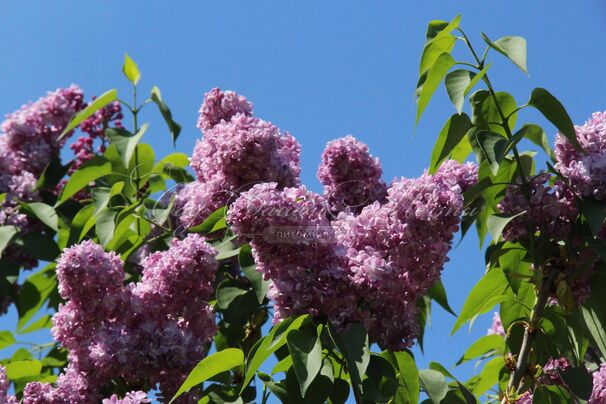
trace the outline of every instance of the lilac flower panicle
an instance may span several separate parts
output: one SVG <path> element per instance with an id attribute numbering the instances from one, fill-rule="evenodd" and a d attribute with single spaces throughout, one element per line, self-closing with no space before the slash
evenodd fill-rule
<path id="1" fill-rule="evenodd" d="M 387 186 L 381 179 L 382 169 L 378 158 L 371 157 L 368 146 L 351 136 L 347 136 L 328 143 L 322 155 L 322 160 L 317 173 L 318 178 L 324 186 L 324 195 L 334 212 L 346 210 L 359 214 L 363 207 L 377 201 L 383 201 L 386 195 Z"/>
<path id="2" fill-rule="evenodd" d="M 587 404 L 606 404 L 606 364 L 602 364 L 600 368 L 593 373 L 593 384 L 592 393 L 590 398 Z"/>
<path id="3" fill-rule="evenodd" d="M 214 314 L 208 302 L 212 296 L 214 277 L 218 265 L 215 259 L 216 251 L 201 235 L 191 234 L 182 240 L 173 239 L 169 250 L 150 254 L 142 262 L 143 276 L 140 282 L 122 286 L 124 273 L 121 261 L 113 252 L 108 253 L 90 240 L 66 249 L 58 260 L 57 271 L 60 295 L 67 300 L 53 317 L 53 335 L 68 351 L 69 366 L 64 374 L 59 377 L 56 387 L 31 383 L 26 389 L 26 397 L 31 403 L 60 402 L 99 402 L 99 390 L 113 378 L 121 377 L 127 385 L 152 387 L 159 383 L 163 396 L 172 396 L 196 363 L 204 357 L 208 345 L 215 333 Z M 137 393 L 133 393 L 118 402 L 124 403 L 147 402 Z M 78 394 L 78 398 L 71 401 L 47 401 L 69 393 Z"/>
<path id="4" fill-rule="evenodd" d="M 204 131 L 210 129 L 217 124 L 223 122 L 229 122 L 232 117 L 237 114 L 243 114 L 247 116 L 252 116 L 252 104 L 243 96 L 231 91 L 222 92 L 219 88 L 214 88 L 205 94 L 204 100 L 200 108 L 197 126 Z"/>
<path id="5" fill-rule="evenodd" d="M 547 362 L 543 367 L 543 375 L 539 379 L 539 383 L 545 385 L 559 385 L 564 386 L 565 384 L 560 375 L 560 372 L 563 372 L 571 366 L 567 358 L 563 357 L 558 358 L 550 358 Z"/>
<path id="6" fill-rule="evenodd" d="M 227 218 L 235 234 L 250 241 L 258 271 L 262 273 L 264 278 L 272 281 L 268 295 L 274 302 L 274 323 L 289 316 L 307 314 L 325 317 L 338 324 L 350 318 L 355 310 L 356 297 L 349 286 L 346 263 L 335 248 L 336 241 L 327 217 L 328 212 L 326 202 L 321 196 L 307 190 L 303 187 L 279 189 L 276 183 L 257 184 L 239 197 L 230 207 Z"/>
<path id="7" fill-rule="evenodd" d="M 17 404 L 19 401 L 15 396 L 10 394 L 9 391 L 10 387 L 10 383 L 7 377 L 6 373 L 6 369 L 0 365 L 0 404 Z"/>
<path id="8" fill-rule="evenodd" d="M 578 141 L 583 151 L 577 150 L 567 138 L 560 133 L 556 135 L 555 149 L 556 163 L 555 167 L 563 176 L 567 178 L 575 191 L 582 196 L 592 196 L 601 201 L 606 200 L 606 112 L 595 112 L 583 125 L 575 127 Z"/>
<path id="9" fill-rule="evenodd" d="M 299 161 L 300 147 L 297 141 L 287 132 L 282 134 L 276 126 L 263 120 L 242 114 L 238 114 L 228 122 L 221 122 L 205 132 L 204 138 L 197 141 L 190 163 L 200 181 L 205 182 L 214 180 L 224 184 L 225 189 L 232 190 L 238 190 L 258 182 L 276 182 L 282 187 L 299 185 L 300 165 Z"/>
<path id="10" fill-rule="evenodd" d="M 506 334 L 501 320 L 500 315 L 497 311 L 493 315 L 492 323 L 490 329 L 488 329 L 487 334 L 488 335 L 499 335 L 505 337 Z"/>
<path id="11" fill-rule="evenodd" d="M 551 174 L 543 172 L 531 178 L 528 183 L 530 198 L 530 203 L 524 194 L 521 185 L 517 184 L 508 186 L 504 197 L 499 203 L 498 208 L 504 213 L 512 215 L 521 214 L 508 223 L 503 232 L 503 239 L 510 241 L 516 241 L 528 235 L 529 221 L 532 231 L 540 231 L 542 235 L 546 235 L 555 240 L 562 240 L 568 237 L 578 214 L 574 193 L 560 181 L 556 181 L 552 187 L 548 183 L 551 178 Z"/>
<path id="12" fill-rule="evenodd" d="M 453 234 L 457 231 L 464 205 L 463 191 L 477 179 L 477 166 L 470 164 L 462 165 L 448 161 L 433 176 L 425 172 L 420 178 L 395 180 L 387 192 L 387 202 L 382 205 L 377 202 L 364 208 L 358 216 L 341 215 L 334 225 L 337 237 L 344 247 L 349 264 L 351 280 L 368 308 L 361 315 L 372 339 L 388 349 L 397 350 L 409 347 L 419 331 L 417 300 L 438 280 L 452 242 Z"/>

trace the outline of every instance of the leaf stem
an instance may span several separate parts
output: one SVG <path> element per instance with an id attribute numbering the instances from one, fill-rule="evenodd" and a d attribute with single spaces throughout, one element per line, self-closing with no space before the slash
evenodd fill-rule
<path id="1" fill-rule="evenodd" d="M 133 105 L 131 110 L 133 115 L 134 130 L 133 134 L 137 134 L 138 130 L 138 115 L 139 109 L 137 106 L 137 88 L 136 84 L 133 84 Z M 139 163 L 138 148 L 136 144 L 134 152 L 135 164 L 134 178 L 135 184 L 135 198 L 138 198 L 140 184 L 138 170 L 139 172 Z M 141 227 L 139 219 L 137 219 L 137 233 L 140 234 L 141 232 Z"/>

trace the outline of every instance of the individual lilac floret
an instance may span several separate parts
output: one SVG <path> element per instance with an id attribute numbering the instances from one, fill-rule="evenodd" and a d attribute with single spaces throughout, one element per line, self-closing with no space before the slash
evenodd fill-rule
<path id="1" fill-rule="evenodd" d="M 322 160 L 317 173 L 318 178 L 324 186 L 324 196 L 327 200 L 333 212 L 348 211 L 357 214 L 366 206 L 376 201 L 383 201 L 386 195 L 387 187 L 381 178 L 382 170 L 379 159 L 372 156 L 369 152 L 367 145 L 357 140 L 351 135 L 328 143 L 322 155 Z"/>
<path id="2" fill-rule="evenodd" d="M 300 166 L 299 158 L 300 152 L 300 144 L 288 133 L 281 134 L 279 129 L 274 125 L 268 122 L 239 113 L 228 122 L 221 122 L 205 132 L 203 140 L 198 140 L 194 149 L 190 164 L 196 173 L 199 181 L 205 182 L 214 181 L 221 183 L 226 191 L 244 191 L 259 182 L 276 182 L 281 187 L 295 186 L 299 184 Z"/>
<path id="3" fill-rule="evenodd" d="M 0 404 L 16 404 L 20 401 L 13 395 L 9 394 L 10 384 L 6 374 L 6 369 L 0 365 Z"/>
<path id="4" fill-rule="evenodd" d="M 606 404 L 606 364 L 602 364 L 598 370 L 593 373 L 593 387 L 591 396 L 587 404 Z"/>
<path id="5" fill-rule="evenodd" d="M 464 207 L 463 190 L 470 185 L 477 175 L 477 167 L 471 164 L 461 165 L 448 162 L 433 175 L 426 173 L 415 179 L 396 180 L 388 190 L 387 202 L 382 206 L 377 202 L 365 207 L 357 217 L 343 215 L 334 223 L 338 238 L 345 247 L 350 269 L 350 277 L 367 308 L 360 313 L 372 339 L 383 347 L 394 350 L 410 347 L 419 331 L 417 300 L 438 280 L 452 242 L 454 232 L 458 230 L 461 215 Z"/>
<path id="6" fill-rule="evenodd" d="M 252 104 L 243 96 L 231 91 L 222 92 L 219 88 L 214 88 L 206 93 L 202 104 L 199 111 L 199 117 L 197 125 L 201 130 L 206 131 L 222 121 L 228 122 L 235 114 L 243 114 L 248 116 L 252 116 Z"/>
<path id="7" fill-rule="evenodd" d="M 566 385 L 560 375 L 560 372 L 566 371 L 570 366 L 568 359 L 564 357 L 558 358 L 550 358 L 547 362 L 543 367 L 544 374 L 539 378 L 539 383 L 545 385 Z"/>
<path id="8" fill-rule="evenodd" d="M 499 335 L 504 337 L 506 334 L 501 320 L 500 315 L 497 311 L 493 315 L 491 326 L 487 331 L 487 335 Z"/>
<path id="9" fill-rule="evenodd" d="M 579 151 L 559 132 L 556 137 L 555 148 L 556 164 L 555 168 L 570 181 L 570 184 L 577 193 L 583 196 L 592 196 L 601 201 L 606 200 L 606 112 L 594 112 L 592 116 L 584 125 L 575 127 L 578 141 L 583 151 Z"/>
<path id="10" fill-rule="evenodd" d="M 509 215 L 521 214 L 508 223 L 503 232 L 503 240 L 517 241 L 527 236 L 529 227 L 534 231 L 540 231 L 542 235 L 557 240 L 563 240 L 568 236 L 576 219 L 578 212 L 574 195 L 561 181 L 556 181 L 553 186 L 549 185 L 551 177 L 550 173 L 543 172 L 529 179 L 528 186 L 530 204 L 523 191 L 522 185 L 518 184 L 511 185 L 507 188 L 505 196 L 500 202 L 498 206 L 501 211 Z"/>
<path id="11" fill-rule="evenodd" d="M 148 397 L 146 393 L 141 391 L 133 391 L 128 393 L 120 400 L 116 394 L 114 394 L 109 398 L 103 400 L 101 404 L 144 404 L 152 402 Z"/>
<path id="12" fill-rule="evenodd" d="M 338 325 L 350 318 L 354 311 L 356 298 L 349 284 L 344 259 L 339 255 L 334 235 L 327 217 L 328 212 L 326 202 L 321 196 L 307 190 L 303 187 L 279 189 L 275 183 L 258 184 L 240 196 L 230 207 L 227 218 L 235 234 L 242 238 L 249 239 L 257 265 L 257 270 L 263 274 L 264 278 L 273 282 L 268 295 L 274 302 L 274 322 L 278 321 L 289 316 L 307 314 L 328 318 Z"/>

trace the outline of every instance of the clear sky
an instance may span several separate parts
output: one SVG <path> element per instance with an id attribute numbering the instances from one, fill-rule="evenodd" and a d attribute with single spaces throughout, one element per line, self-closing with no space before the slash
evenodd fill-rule
<path id="1" fill-rule="evenodd" d="M 436 136 L 445 120 L 454 112 L 443 90 L 439 90 L 427 109 L 418 129 L 414 130 L 415 103 L 414 92 L 426 25 L 430 19 L 450 19 L 461 13 L 462 26 L 478 47 L 482 47 L 481 30 L 494 39 L 507 35 L 522 35 L 528 40 L 528 77 L 499 55 L 492 54 L 491 78 L 497 90 L 509 90 L 522 105 L 533 87 L 547 87 L 564 103 L 575 123 L 582 123 L 593 111 L 606 109 L 606 42 L 606 2 L 602 0 L 548 0 L 494 2 L 470 0 L 396 1 L 112 1 L 0 1 L 0 113 L 9 112 L 51 90 L 77 82 L 89 97 L 117 86 L 120 97 L 130 97 L 129 87 L 120 70 L 125 51 L 129 53 L 142 70 L 141 91 L 146 93 L 154 84 L 159 86 L 177 121 L 184 127 L 176 149 L 189 154 L 200 132 L 194 127 L 203 93 L 216 86 L 245 94 L 255 105 L 255 114 L 291 132 L 302 145 L 303 182 L 316 191 L 321 190 L 315 174 L 325 142 L 351 133 L 369 145 L 372 153 L 381 159 L 386 181 L 396 176 L 418 176 L 427 165 Z M 477 320 L 470 337 L 465 329 L 450 337 L 455 318 L 436 307 L 426 338 L 425 356 L 416 351 L 419 365 L 425 368 L 431 359 L 452 366 L 471 341 L 487 331 L 491 315 Z M 452 307 L 459 312 L 469 290 L 485 270 L 476 235 L 471 233 L 450 255 L 443 277 Z M 173 151 L 167 132 L 155 112 L 146 114 L 152 125 L 144 138 L 161 155 Z M 474 372 L 471 364 L 454 372 L 464 380 Z M 0 329 L 13 329 L 15 316 L 0 319 Z M 517 120 L 543 123 L 535 113 L 524 113 Z M 555 130 L 545 123 L 551 139 Z"/>

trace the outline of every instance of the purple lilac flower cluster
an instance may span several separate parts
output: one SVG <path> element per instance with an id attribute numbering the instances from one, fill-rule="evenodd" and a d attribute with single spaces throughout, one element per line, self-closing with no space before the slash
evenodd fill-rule
<path id="1" fill-rule="evenodd" d="M 498 312 L 494 312 L 491 325 L 487 332 L 487 335 L 499 335 L 505 337 L 506 333 L 503 326 L 500 315 Z"/>
<path id="2" fill-rule="evenodd" d="M 433 176 L 425 172 L 420 178 L 396 180 L 388 190 L 387 201 L 383 206 L 377 202 L 364 208 L 357 217 L 343 215 L 335 225 L 338 237 L 345 249 L 352 283 L 367 309 L 361 312 L 362 319 L 372 338 L 382 346 L 392 350 L 399 350 L 410 346 L 419 331 L 417 300 L 438 280 L 449 251 L 454 233 L 458 230 L 461 215 L 464 207 L 463 192 L 477 181 L 477 167 L 470 163 L 461 165 L 453 161 L 446 161 Z"/>
<path id="3" fill-rule="evenodd" d="M 144 404 L 152 402 L 148 397 L 146 393 L 141 391 L 133 391 L 128 393 L 120 400 L 117 395 L 113 394 L 110 398 L 102 400 L 102 404 Z"/>
<path id="4" fill-rule="evenodd" d="M 197 141 L 190 163 L 199 180 L 183 188 L 176 207 L 181 213 L 180 224 L 186 228 L 197 224 L 204 220 L 210 213 L 234 200 L 239 194 L 257 183 L 276 182 L 280 188 L 299 185 L 300 165 L 300 144 L 287 132 L 283 133 L 273 124 L 252 116 L 252 104 L 242 96 L 230 91 L 222 92 L 216 88 L 206 94 L 200 110 L 199 128 L 204 131 L 203 139 Z"/>
<path id="5" fill-rule="evenodd" d="M 593 387 L 591 396 L 587 404 L 606 404 L 606 364 L 602 364 L 600 368 L 593 373 Z"/>
<path id="6" fill-rule="evenodd" d="M 556 135 L 555 151 L 556 161 L 555 168 L 570 181 L 570 184 L 578 194 L 585 197 L 592 196 L 601 201 L 606 200 L 606 112 L 596 112 L 581 126 L 576 126 L 576 135 L 582 151 L 577 149 L 566 137 L 561 134 Z"/>
<path id="7" fill-rule="evenodd" d="M 561 181 L 557 181 L 551 186 L 549 182 L 551 178 L 551 174 L 543 172 L 529 179 L 527 186 L 528 196 L 524 194 L 521 184 L 510 185 L 507 189 L 504 197 L 497 207 L 504 213 L 512 215 L 519 215 L 509 222 L 503 232 L 503 239 L 514 242 L 527 237 L 529 228 L 532 232 L 539 231 L 544 235 L 555 240 L 563 240 L 568 237 L 578 214 L 574 193 L 564 185 Z"/>
<path id="8" fill-rule="evenodd" d="M 79 126 L 84 135 L 77 138 L 75 142 L 69 146 L 74 153 L 75 157 L 72 165 L 68 173 L 71 174 L 89 160 L 97 153 L 101 154 L 106 151 L 107 141 L 104 130 L 111 126 L 116 127 L 122 127 L 122 122 L 123 116 L 120 102 L 116 101 L 109 104 L 97 111 L 91 116 L 82 122 Z M 100 141 L 96 149 L 94 145 L 95 140 Z M 93 101 L 97 97 L 92 97 Z"/>
<path id="9" fill-rule="evenodd" d="M 37 200 L 38 195 L 35 189 L 36 182 L 45 167 L 58 152 L 66 139 L 58 139 L 73 116 L 84 107 L 83 94 L 79 87 L 74 85 L 49 93 L 35 102 L 24 105 L 18 110 L 8 115 L 0 126 L 0 193 L 7 193 L 4 201 L 0 203 L 0 225 L 11 225 L 16 227 L 22 234 L 36 230 L 37 223 L 32 221 L 18 210 L 18 200 L 31 202 Z M 16 247 L 10 245 L 5 251 L 3 256 L 13 262 L 26 268 L 31 268 L 37 265 L 37 261 Z"/>
<path id="10" fill-rule="evenodd" d="M 371 157 L 368 146 L 351 136 L 347 136 L 328 143 L 322 155 L 322 160 L 317 173 L 318 178 L 324 186 L 324 196 L 327 200 L 333 212 L 347 211 L 357 214 L 366 206 L 376 201 L 383 202 L 387 193 L 387 186 L 381 179 L 382 169 L 378 158 Z"/>
<path id="11" fill-rule="evenodd" d="M 286 317 L 308 313 L 329 319 L 338 324 L 351 317 L 355 310 L 356 300 L 348 281 L 348 271 L 344 258 L 336 248 L 336 240 L 328 218 L 327 204 L 323 197 L 301 187 L 280 189 L 275 183 L 254 185 L 252 189 L 242 194 L 232 205 L 228 213 L 228 220 L 235 234 L 250 241 L 258 271 L 262 273 L 265 279 L 272 280 L 268 296 L 274 300 L 274 323 Z"/>
<path id="12" fill-rule="evenodd" d="M 279 189 L 276 184 L 257 185 L 240 196 L 232 205 L 228 214 L 228 220 L 237 236 L 250 239 L 258 270 L 274 282 L 270 295 L 274 300 L 276 309 L 275 321 L 290 315 L 309 313 L 326 317 L 340 324 L 350 321 L 363 321 L 373 339 L 385 347 L 396 350 L 409 347 L 419 331 L 417 301 L 439 277 L 463 211 L 463 192 L 477 180 L 477 167 L 472 164 L 461 165 L 450 160 L 434 175 L 424 174 L 420 178 L 395 181 L 388 191 L 387 200 L 382 206 L 378 201 L 364 208 L 358 216 L 342 213 L 336 222 L 330 223 L 328 219 L 329 211 L 326 200 L 302 187 Z"/>
<path id="13" fill-rule="evenodd" d="M 6 369 L 0 365 L 0 404 L 16 404 L 19 402 L 15 396 L 9 393 L 10 383 L 7 377 L 6 373 Z"/>
<path id="14" fill-rule="evenodd" d="M 543 375 L 539 379 L 538 383 L 545 385 L 558 385 L 563 386 L 565 384 L 559 373 L 565 371 L 571 366 L 567 358 L 563 357 L 558 358 L 550 358 L 547 362 L 543 367 Z"/>
<path id="15" fill-rule="evenodd" d="M 214 315 L 208 302 L 212 295 L 212 285 L 217 267 L 216 250 L 199 235 L 190 234 L 183 240 L 173 239 L 169 250 L 153 253 L 143 260 L 143 276 L 140 282 L 123 286 L 124 270 L 119 257 L 113 252 L 105 253 L 101 247 L 90 240 L 66 249 L 58 260 L 57 273 L 60 294 L 67 302 L 61 305 L 53 318 L 52 334 L 68 351 L 69 364 L 64 374 L 58 378 L 57 387 L 39 383 L 31 383 L 26 387 L 24 395 L 26 402 L 37 403 L 73 402 L 85 403 L 98 401 L 100 388 L 114 378 L 120 378 L 129 386 L 152 388 L 158 383 L 165 398 L 173 394 L 196 363 L 206 354 L 207 346 L 215 332 Z"/>

